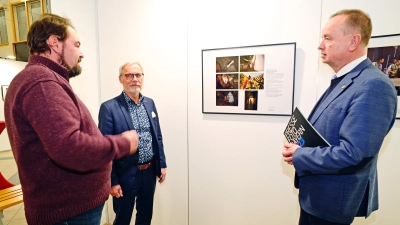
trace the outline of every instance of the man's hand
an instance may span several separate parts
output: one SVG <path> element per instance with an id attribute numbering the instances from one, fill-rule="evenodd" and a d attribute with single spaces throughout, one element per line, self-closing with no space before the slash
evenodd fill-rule
<path id="1" fill-rule="evenodd" d="M 282 150 L 283 160 L 287 163 L 293 166 L 292 157 L 294 153 L 300 146 L 296 144 L 285 143 Z"/>
<path id="2" fill-rule="evenodd" d="M 123 196 L 122 194 L 122 190 L 119 184 L 118 185 L 112 186 L 110 190 L 110 194 L 115 197 L 118 198 Z"/>
<path id="3" fill-rule="evenodd" d="M 166 168 L 161 168 L 161 176 L 160 176 L 158 181 L 160 184 L 164 182 L 166 178 Z"/>
<path id="4" fill-rule="evenodd" d="M 136 131 L 134 130 L 130 130 L 122 133 L 122 137 L 123 137 L 129 141 L 130 143 L 130 154 L 135 154 L 138 148 L 138 136 Z"/>

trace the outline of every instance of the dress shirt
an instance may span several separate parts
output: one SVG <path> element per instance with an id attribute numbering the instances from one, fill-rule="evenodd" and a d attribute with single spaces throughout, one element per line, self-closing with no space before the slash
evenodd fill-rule
<path id="1" fill-rule="evenodd" d="M 150 128 L 150 124 L 147 112 L 143 104 L 143 97 L 140 93 L 139 101 L 137 105 L 124 91 L 123 93 L 126 101 L 128 105 L 129 112 L 131 116 L 134 128 L 137 132 L 139 139 L 138 149 L 139 157 L 139 164 L 143 164 L 148 162 L 153 159 L 154 153 L 152 147 L 152 137 Z"/>
<path id="2" fill-rule="evenodd" d="M 365 55 L 362 56 L 354 60 L 343 67 L 336 73 L 336 77 L 340 77 L 348 73 L 352 70 L 359 64 L 367 58 L 367 56 Z"/>

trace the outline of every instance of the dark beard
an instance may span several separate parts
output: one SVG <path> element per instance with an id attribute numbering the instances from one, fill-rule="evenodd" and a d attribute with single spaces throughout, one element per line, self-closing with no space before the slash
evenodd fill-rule
<path id="1" fill-rule="evenodd" d="M 61 65 L 62 65 L 67 68 L 68 77 L 70 78 L 78 76 L 82 71 L 82 67 L 78 64 L 81 62 L 81 58 L 79 58 L 78 63 L 73 67 L 72 68 L 68 66 L 64 59 L 64 46 L 62 51 L 61 58 Z"/>
<path id="2" fill-rule="evenodd" d="M 72 68 L 68 68 L 67 66 L 68 74 L 69 78 L 75 77 L 81 74 L 82 69 L 80 65 L 78 64 Z"/>

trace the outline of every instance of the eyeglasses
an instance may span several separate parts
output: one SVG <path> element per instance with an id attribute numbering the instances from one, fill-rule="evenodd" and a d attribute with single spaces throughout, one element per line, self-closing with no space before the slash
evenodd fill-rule
<path id="1" fill-rule="evenodd" d="M 136 73 L 134 74 L 127 74 L 123 75 L 125 76 L 127 80 L 133 80 L 135 76 L 138 80 L 141 79 L 144 75 L 144 73 Z"/>

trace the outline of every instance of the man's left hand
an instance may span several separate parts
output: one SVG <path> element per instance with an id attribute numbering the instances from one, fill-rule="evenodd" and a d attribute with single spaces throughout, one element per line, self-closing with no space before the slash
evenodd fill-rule
<path id="1" fill-rule="evenodd" d="M 161 176 L 160 176 L 158 181 L 160 184 L 164 182 L 166 178 L 166 168 L 161 168 Z"/>

